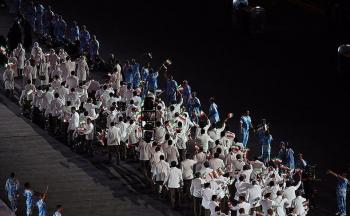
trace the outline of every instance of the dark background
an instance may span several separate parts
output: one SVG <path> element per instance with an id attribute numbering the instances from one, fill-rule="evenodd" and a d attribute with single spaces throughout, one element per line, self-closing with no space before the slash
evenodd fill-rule
<path id="1" fill-rule="evenodd" d="M 170 69 L 175 75 L 175 79 L 179 81 L 187 79 L 194 90 L 198 91 L 200 98 L 206 110 L 209 97 L 215 96 L 222 116 L 231 111 L 236 115 L 230 123 L 232 127 L 237 126 L 239 117 L 244 110 L 249 109 L 254 122 L 266 117 L 272 126 L 271 131 L 274 138 L 273 151 L 277 151 L 279 142 L 285 140 L 292 144 L 295 152 L 303 152 L 307 160 L 313 164 L 318 164 L 318 174 L 322 179 L 320 191 L 324 194 L 332 192 L 333 186 L 327 181 L 331 178 L 323 178 L 326 169 L 331 168 L 339 170 L 347 169 L 348 162 L 347 139 L 347 126 L 348 114 L 346 105 L 348 98 L 346 88 L 348 80 L 337 73 L 337 46 L 348 41 L 350 37 L 346 38 L 344 32 L 337 31 L 337 26 L 330 22 L 327 10 L 322 13 L 306 10 L 284 1 L 268 1 L 262 6 L 266 6 L 266 27 L 265 34 L 258 36 L 243 34 L 231 22 L 231 1 L 224 0 L 186 1 L 158 1 L 152 0 L 142 1 L 138 0 L 116 1 L 101 0 L 97 1 L 69 0 L 52 1 L 45 1 L 53 6 L 54 11 L 64 16 L 67 22 L 77 20 L 80 25 L 86 24 L 90 33 L 95 34 L 100 42 L 102 55 L 106 56 L 112 51 L 121 59 L 136 57 L 146 51 L 152 52 L 156 65 L 168 57 L 174 62 Z M 250 147 L 256 155 L 260 148 L 251 141 Z"/>

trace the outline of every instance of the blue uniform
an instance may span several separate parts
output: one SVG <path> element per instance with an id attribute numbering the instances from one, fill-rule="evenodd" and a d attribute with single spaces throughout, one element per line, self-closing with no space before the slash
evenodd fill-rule
<path id="1" fill-rule="evenodd" d="M 249 137 L 249 131 L 252 126 L 251 120 L 250 116 L 241 116 L 241 118 L 240 122 L 242 125 L 242 133 L 241 142 L 242 142 L 244 147 L 246 148 L 247 146 L 248 141 Z"/>
<path id="2" fill-rule="evenodd" d="M 134 88 L 138 88 L 140 86 L 141 76 L 139 68 L 141 66 L 137 63 L 133 64 L 131 66 L 133 77 L 133 86 Z"/>
<path id="3" fill-rule="evenodd" d="M 89 44 L 89 52 L 91 57 L 94 57 L 99 55 L 99 49 L 100 47 L 99 42 L 96 38 L 96 40 L 91 40 Z"/>
<path id="4" fill-rule="evenodd" d="M 35 6 L 32 6 L 28 7 L 28 8 L 26 12 L 26 17 L 31 26 L 33 30 L 34 31 L 35 31 L 35 27 L 36 15 L 36 8 Z"/>
<path id="5" fill-rule="evenodd" d="M 44 7 L 42 4 L 38 4 L 36 7 L 36 21 L 35 19 L 36 25 L 36 32 L 40 33 L 41 35 L 43 32 L 43 17 L 45 8 Z"/>
<path id="6" fill-rule="evenodd" d="M 80 31 L 79 26 L 72 26 L 70 30 L 70 40 L 73 42 L 80 39 Z"/>
<path id="7" fill-rule="evenodd" d="M 171 102 L 176 101 L 177 84 L 178 83 L 174 80 L 168 80 L 167 83 L 167 87 L 166 89 L 167 99 L 170 104 Z"/>
<path id="8" fill-rule="evenodd" d="M 191 87 L 189 85 L 185 85 L 184 87 L 183 85 L 183 89 L 182 94 L 184 106 L 186 107 L 186 108 L 188 112 L 188 103 L 189 99 L 191 96 L 192 90 L 191 92 Z"/>
<path id="9" fill-rule="evenodd" d="M 218 109 L 218 106 L 214 103 L 213 102 L 210 106 L 209 111 L 209 119 L 211 123 L 211 124 L 219 122 L 220 120 Z"/>
<path id="10" fill-rule="evenodd" d="M 268 135 L 264 135 L 263 139 L 262 148 L 262 156 L 263 162 L 267 163 L 270 159 L 271 149 L 271 144 L 273 139 L 271 135 L 270 134 Z"/>
<path id="11" fill-rule="evenodd" d="M 61 19 L 59 20 L 57 20 L 54 26 L 54 34 L 57 40 L 62 41 L 65 37 L 65 33 L 67 25 L 65 21 Z"/>
<path id="12" fill-rule="evenodd" d="M 141 76 L 141 80 L 145 82 L 145 80 L 146 82 L 150 71 L 149 69 L 144 67 L 143 69 L 142 67 Z"/>
<path id="13" fill-rule="evenodd" d="M 291 148 L 287 148 L 289 149 L 286 149 L 285 153 L 286 161 L 286 166 L 290 168 L 290 169 L 294 169 L 295 167 L 294 152 Z"/>
<path id="14" fill-rule="evenodd" d="M 189 111 L 191 118 L 191 120 L 197 123 L 198 123 L 198 118 L 200 114 L 201 109 L 201 105 L 200 101 L 196 96 L 195 98 L 191 98 L 189 101 Z"/>
<path id="15" fill-rule="evenodd" d="M 24 192 L 23 196 L 25 197 L 26 201 L 26 216 L 31 216 L 32 214 L 33 198 L 33 192 L 31 190 L 27 190 L 27 188 Z"/>
<path id="16" fill-rule="evenodd" d="M 90 39 L 91 41 L 90 33 L 86 30 L 84 30 L 80 32 L 80 44 L 81 52 L 82 52 L 87 49 L 87 48 L 89 44 Z"/>
<path id="17" fill-rule="evenodd" d="M 148 86 L 147 84 L 148 90 L 148 91 L 153 92 L 151 93 L 156 94 L 156 91 L 158 87 L 158 74 L 159 76 L 158 72 L 153 72 L 155 73 L 150 73 L 147 80 Z"/>
<path id="18" fill-rule="evenodd" d="M 131 84 L 132 86 L 133 80 L 133 73 L 132 69 L 130 65 L 127 65 L 124 69 L 124 75 L 125 81 L 127 84 Z"/>
<path id="19" fill-rule="evenodd" d="M 348 180 L 344 178 L 344 179 L 339 178 L 336 190 L 337 197 L 337 201 L 338 211 L 339 212 L 341 216 L 345 216 L 347 212 L 346 211 L 346 196 L 347 190 Z"/>
<path id="20" fill-rule="evenodd" d="M 36 205 L 38 209 L 39 214 L 37 215 L 40 216 L 44 216 L 48 215 L 46 213 L 46 203 L 41 199 L 38 201 L 37 201 Z"/>
<path id="21" fill-rule="evenodd" d="M 12 210 L 15 211 L 17 210 L 17 195 L 19 184 L 17 180 L 13 178 L 8 178 L 6 182 L 5 189 L 7 193 L 8 199 L 10 203 L 11 207 Z"/>

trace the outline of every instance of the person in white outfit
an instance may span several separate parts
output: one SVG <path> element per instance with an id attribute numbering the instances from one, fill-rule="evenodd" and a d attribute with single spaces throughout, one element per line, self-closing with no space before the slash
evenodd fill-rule
<path id="1" fill-rule="evenodd" d="M 79 82 L 86 81 L 89 76 L 89 68 L 87 63 L 86 60 L 85 56 L 81 56 L 78 60 L 76 64 L 76 71 L 79 81 Z"/>

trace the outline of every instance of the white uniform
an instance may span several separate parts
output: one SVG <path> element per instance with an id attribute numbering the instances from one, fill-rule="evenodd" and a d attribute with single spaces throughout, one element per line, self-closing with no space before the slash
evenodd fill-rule
<path id="1" fill-rule="evenodd" d="M 14 88 L 14 71 L 12 69 L 8 68 L 4 71 L 3 76 L 3 80 L 5 85 L 5 89 L 8 90 L 13 90 Z"/>
<path id="2" fill-rule="evenodd" d="M 77 70 L 76 68 L 77 74 L 79 81 L 86 81 L 86 80 L 89 75 L 89 68 L 85 59 L 79 59 L 77 63 Z"/>

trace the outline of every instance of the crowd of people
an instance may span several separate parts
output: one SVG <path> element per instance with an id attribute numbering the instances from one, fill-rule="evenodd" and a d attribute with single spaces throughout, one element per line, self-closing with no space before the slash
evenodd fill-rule
<path id="1" fill-rule="evenodd" d="M 75 21 L 70 29 L 61 16 L 55 14 L 49 6 L 44 6 L 38 2 L 29 4 L 25 9 L 21 7 L 20 0 L 15 0 L 14 12 L 25 12 L 25 16 L 19 14 L 17 22 L 28 22 L 32 31 L 36 32 L 38 38 L 51 36 L 56 45 L 36 42 L 28 47 L 22 45 L 22 38 L 14 43 L 10 33 L 8 40 L 9 49 L 8 62 L 3 74 L 4 87 L 8 96 L 13 96 L 16 78 L 21 85 L 21 93 L 19 101 L 24 115 L 69 146 L 75 151 L 93 156 L 96 148 L 106 148 L 108 152 L 108 162 L 119 164 L 121 160 L 134 159 L 138 160 L 145 179 L 160 197 L 169 199 L 171 207 L 177 208 L 185 202 L 191 203 L 193 215 L 219 216 L 230 215 L 292 215 L 299 216 L 306 215 L 314 203 L 314 191 L 313 187 L 314 171 L 301 154 L 294 158 L 294 152 L 288 142 L 281 142 L 277 157 L 271 157 L 271 146 L 273 138 L 270 132 L 269 125 L 265 119 L 254 126 L 249 110 L 240 116 L 240 130 L 235 133 L 229 130 L 227 121 L 234 116 L 230 113 L 224 118 L 220 113 L 214 97 L 210 98 L 210 106 L 207 112 L 204 111 L 196 92 L 192 90 L 187 79 L 179 84 L 167 70 L 172 61 L 168 60 L 155 70 L 150 59 L 141 64 L 135 58 L 122 64 L 117 61 L 108 62 L 108 81 L 91 79 L 92 66 L 99 55 L 99 44 L 95 36 L 91 37 L 85 26 L 79 27 Z M 32 215 L 34 195 L 38 197 L 36 204 L 40 216 L 46 215 L 45 204 L 46 192 L 42 193 L 33 192 L 29 183 L 24 183 L 24 196 L 26 200 L 26 215 Z M 16 212 L 19 193 L 19 183 L 13 172 L 6 183 L 6 189 L 12 210 Z M 248 146 L 253 144 L 249 138 L 253 135 L 257 137 L 255 145 L 261 146 L 261 154 L 251 157 Z M 346 214 L 344 193 L 339 192 L 340 216 Z M 158 88 L 158 78 L 163 75 L 167 80 L 166 87 L 163 91 Z M 347 183 L 345 176 L 329 172 L 341 179 L 342 191 Z M 54 215 L 59 216 L 64 209 L 59 205 Z M 67 49 L 66 43 L 72 44 L 79 49 Z"/>

